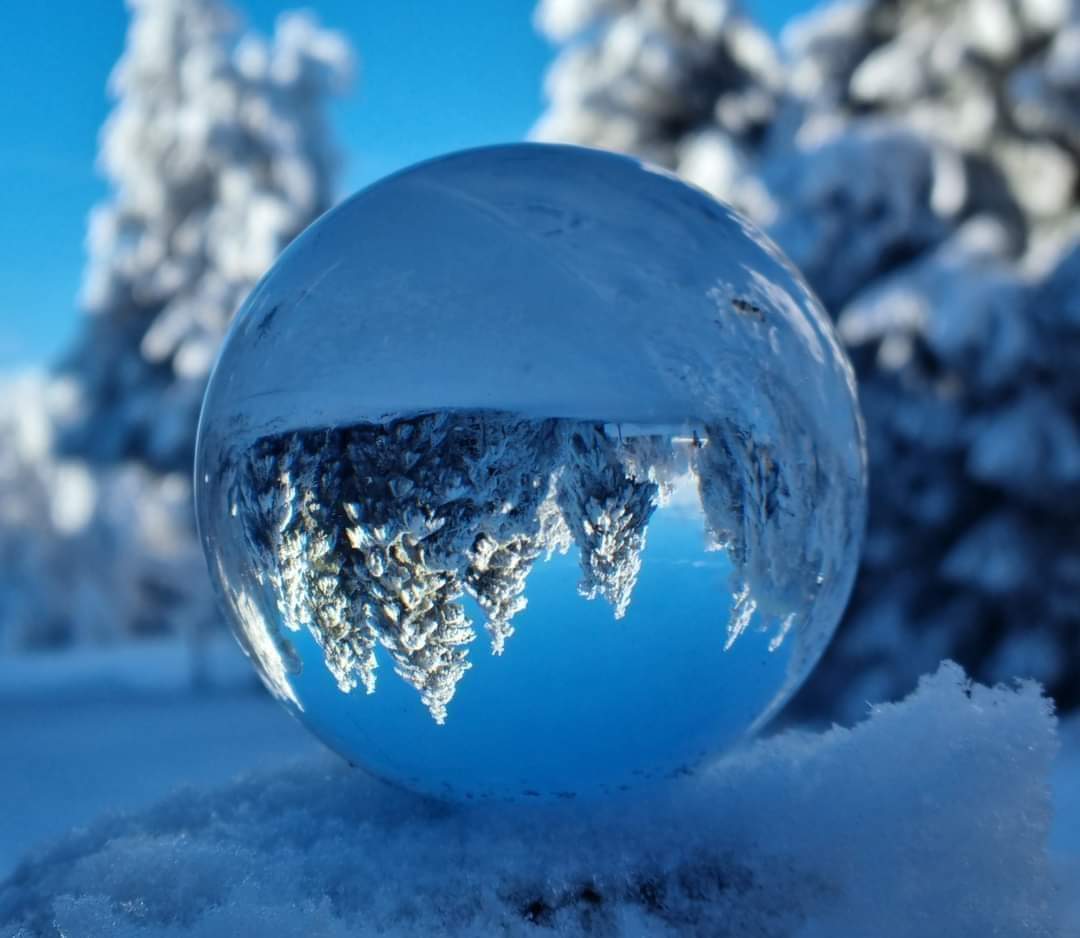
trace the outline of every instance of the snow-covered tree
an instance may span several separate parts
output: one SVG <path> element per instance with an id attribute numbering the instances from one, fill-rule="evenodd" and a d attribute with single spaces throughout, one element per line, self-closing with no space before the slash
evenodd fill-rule
<path id="1" fill-rule="evenodd" d="M 873 277 L 851 277 L 841 250 L 827 267 L 839 273 L 811 279 L 836 290 L 832 307 L 857 365 L 870 438 L 872 492 L 870 533 L 862 574 L 847 623 L 805 698 L 820 707 L 846 689 L 851 708 L 868 698 L 900 695 L 930 662 L 948 654 L 990 681 L 1020 674 L 1045 680 L 1065 707 L 1080 702 L 1080 536 L 1080 401 L 1072 364 L 1080 352 L 1070 292 L 1079 274 L 1074 244 L 1080 231 L 1077 183 L 1080 178 L 1080 113 L 1060 107 L 1080 94 L 1080 74 L 1066 50 L 1080 29 L 1080 5 L 1070 0 L 957 0 L 947 3 L 893 1 L 827 9 L 791 32 L 791 89 L 802 110 L 801 141 L 849 139 L 872 121 L 912 135 L 924 147 L 933 168 L 912 194 L 923 199 L 922 216 L 892 212 L 898 237 L 891 248 L 884 241 Z M 800 226 L 797 205 L 773 232 L 784 243 Z M 834 188 L 831 201 L 842 206 L 852 184 Z M 837 214 L 824 203 L 806 217 Z"/>
<path id="2" fill-rule="evenodd" d="M 320 29 L 308 15 L 282 15 L 272 42 L 238 32 L 235 14 L 219 0 L 131 0 L 133 15 L 126 49 L 110 80 L 117 105 L 102 134 L 101 165 L 115 191 L 91 216 L 84 300 L 89 316 L 84 335 L 62 369 L 80 389 L 83 405 L 61 440 L 66 452 L 102 462 L 135 460 L 159 469 L 188 470 L 192 462 L 194 429 L 206 377 L 231 314 L 285 244 L 330 204 L 338 155 L 324 121 L 326 97 L 343 87 L 350 69 L 350 50 L 340 35 Z"/>
<path id="3" fill-rule="evenodd" d="M 1063 706 L 1080 703 L 1080 426 L 1076 365 L 1080 355 L 1076 292 L 1080 284 L 1080 67 L 1080 4 L 1074 0 L 836 0 L 790 27 L 779 55 L 723 0 L 541 0 L 536 19 L 550 36 L 571 40 L 548 75 L 549 110 L 535 129 L 539 136 L 621 149 L 659 161 L 736 205 L 764 226 L 805 274 L 836 318 L 856 364 L 870 443 L 871 509 L 863 569 L 847 619 L 803 698 L 804 706 L 833 712 L 904 692 L 943 655 L 958 658 L 984 680 L 1024 674 L 1045 680 Z M 732 101 L 757 101 L 752 121 L 733 118 Z"/>
<path id="4" fill-rule="evenodd" d="M 84 298 L 87 316 L 79 343 L 54 374 L 0 389 L 0 559 L 0 635 L 6 648 L 167 632 L 196 633 L 216 618 L 192 519 L 190 472 L 197 415 L 205 380 L 219 341 L 236 307 L 283 246 L 330 203 L 337 153 L 324 119 L 329 96 L 345 86 L 351 66 L 351 51 L 341 35 L 321 29 L 307 14 L 283 14 L 270 42 L 242 30 L 235 14 L 222 0 L 129 0 L 132 16 L 126 48 L 109 85 L 118 102 L 102 134 L 101 164 L 114 192 L 91 216 Z"/>
<path id="5" fill-rule="evenodd" d="M 784 76 L 771 40 L 730 0 L 543 0 L 536 9 L 535 23 L 550 39 L 569 42 L 547 75 L 546 90 L 551 104 L 533 131 L 537 139 L 588 145 L 634 153 L 683 174 L 712 191 L 720 190 L 741 208 L 767 212 L 766 195 L 748 168 L 775 118 Z"/>
<path id="6" fill-rule="evenodd" d="M 1031 240 L 1033 248 L 1052 254 L 1066 235 L 1076 232 L 1077 146 L 1080 136 L 1075 97 L 1080 86 L 1080 71 L 1076 66 L 1080 6 L 1070 0 L 874 0 L 870 2 L 836 4 L 796 25 L 788 35 L 791 64 L 789 87 L 804 109 L 799 137 L 804 146 L 869 115 L 909 128 L 930 144 L 938 162 L 936 208 L 943 214 L 995 214 L 1009 225 L 1018 250 Z M 1072 100 L 1072 112 L 1061 105 Z"/>
<path id="7" fill-rule="evenodd" d="M 81 460 L 57 458 L 54 451 L 55 425 L 69 414 L 76 398 L 70 383 L 31 375 L 8 381 L 0 394 L 0 587 L 0 650 L 7 651 L 76 642 L 95 643 L 155 634 L 195 631 L 215 615 L 205 588 L 205 566 L 198 546 L 190 531 L 190 482 L 180 473 L 158 474 L 132 463 L 102 473 Z"/>

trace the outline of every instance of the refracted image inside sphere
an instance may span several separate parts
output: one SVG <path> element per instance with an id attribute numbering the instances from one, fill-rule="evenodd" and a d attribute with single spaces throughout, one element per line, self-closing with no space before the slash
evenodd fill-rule
<path id="1" fill-rule="evenodd" d="M 701 192 L 628 158 L 571 147 L 517 145 L 462 152 L 406 170 L 363 191 L 321 218 L 287 249 L 238 314 L 210 382 L 201 419 L 196 470 L 199 526 L 213 577 L 236 632 L 270 690 L 334 750 L 376 774 L 424 793 L 455 799 L 588 796 L 629 790 L 692 770 L 764 723 L 803 681 L 831 635 L 852 583 L 863 525 L 864 457 L 851 371 L 815 298 L 769 243 L 739 217 Z"/>

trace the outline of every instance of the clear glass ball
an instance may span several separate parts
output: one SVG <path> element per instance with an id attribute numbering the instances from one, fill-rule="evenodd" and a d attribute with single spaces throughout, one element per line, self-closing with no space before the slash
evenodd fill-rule
<path id="1" fill-rule="evenodd" d="M 621 156 L 576 147 L 524 144 L 465 151 L 427 162 L 380 181 L 324 215 L 289 246 L 239 311 L 211 377 L 201 415 L 196 470 L 199 529 L 212 577 L 237 636 L 272 693 L 322 740 L 353 763 L 418 792 L 454 800 L 590 797 L 639 788 L 692 770 L 762 726 L 799 686 L 821 654 L 843 610 L 856 568 L 864 522 L 865 454 L 852 371 L 817 300 L 769 240 L 730 209 L 665 172 Z"/>

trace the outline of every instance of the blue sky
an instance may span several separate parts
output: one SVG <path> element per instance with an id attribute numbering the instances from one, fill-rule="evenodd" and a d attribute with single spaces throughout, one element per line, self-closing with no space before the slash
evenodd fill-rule
<path id="1" fill-rule="evenodd" d="M 6 4 L 0 39 L 0 86 L 8 92 L 0 98 L 0 173 L 5 197 L 0 216 L 0 371 L 52 360 L 69 344 L 77 325 L 77 295 L 84 258 L 83 239 L 87 212 L 107 191 L 94 169 L 98 129 L 109 111 L 104 82 L 122 49 L 127 16 L 120 0 L 49 0 Z M 420 158 L 467 146 L 522 138 L 541 110 L 541 78 L 553 52 L 531 29 L 532 0 L 396 0 L 308 0 L 324 22 L 347 33 L 361 57 L 360 78 L 352 95 L 335 106 L 334 123 L 349 157 L 342 188 L 348 192 Z M 746 3 L 774 33 L 795 12 L 813 6 L 813 0 L 758 0 Z M 299 4 L 282 0 L 238 0 L 255 27 L 269 33 L 276 15 Z"/>

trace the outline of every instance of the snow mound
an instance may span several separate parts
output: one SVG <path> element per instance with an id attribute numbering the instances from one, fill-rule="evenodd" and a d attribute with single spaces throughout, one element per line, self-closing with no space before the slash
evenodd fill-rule
<path id="1" fill-rule="evenodd" d="M 1058 742 L 1051 705 L 1033 683 L 992 689 L 969 683 L 958 666 L 946 664 L 902 703 L 879 706 L 856 728 L 785 734 L 754 745 L 644 802 L 452 808 L 416 799 L 335 763 L 323 762 L 245 781 L 217 793 L 184 793 L 141 815 L 106 818 L 24 863 L 0 889 L 0 932 L 22 936 L 108 934 L 128 938 L 186 935 L 573 935 L 908 936 L 1059 935 L 1061 906 L 1046 849 L 1052 815 L 1048 781 Z"/>

